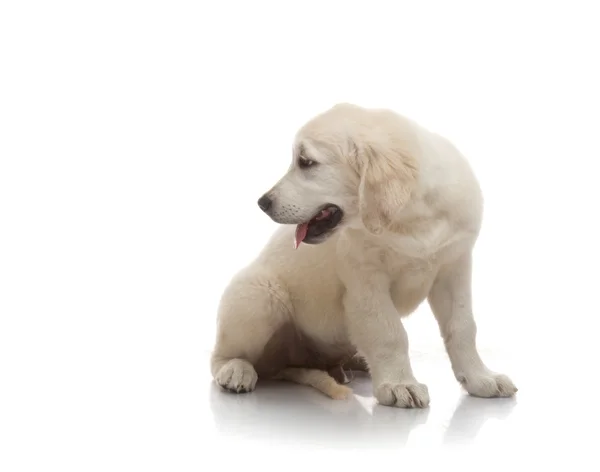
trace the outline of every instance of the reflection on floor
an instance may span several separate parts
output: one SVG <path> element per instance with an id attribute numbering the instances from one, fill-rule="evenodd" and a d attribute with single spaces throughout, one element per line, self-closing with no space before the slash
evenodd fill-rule
<path id="1" fill-rule="evenodd" d="M 356 373 L 350 385 L 354 391 L 354 397 L 345 401 L 334 401 L 308 387 L 277 381 L 263 381 L 259 383 L 256 391 L 249 394 L 236 395 L 224 392 L 212 382 L 209 388 L 210 404 L 217 431 L 224 434 L 255 441 L 266 440 L 346 448 L 397 448 L 410 444 L 412 440 L 422 442 L 424 435 L 434 436 L 428 441 L 451 445 L 479 441 L 496 440 L 502 429 L 507 429 L 520 397 L 505 399 L 480 399 L 466 395 L 454 379 L 445 360 L 432 361 L 415 361 L 415 371 L 420 372 L 420 380 L 428 384 L 432 400 L 430 409 L 397 409 L 378 405 L 372 395 L 372 388 L 369 376 L 363 373 Z"/>
<path id="2" fill-rule="evenodd" d="M 585 458 L 593 451 L 593 436 L 583 432 L 585 426 L 599 417 L 597 403 L 591 402 L 581 413 L 569 409 L 575 398 L 560 388 L 561 378 L 555 375 L 564 362 L 559 353 L 546 363 L 539 363 L 535 357 L 489 351 L 483 353 L 489 366 L 511 377 L 520 390 L 514 398 L 481 399 L 467 395 L 455 380 L 444 352 L 435 350 L 425 354 L 413 353 L 413 368 L 419 381 L 428 384 L 431 400 L 430 407 L 422 410 L 400 409 L 378 405 L 372 395 L 371 381 L 368 375 L 357 372 L 351 384 L 354 396 L 346 401 L 335 401 L 308 387 L 277 381 L 260 381 L 254 393 L 238 395 L 225 392 L 207 379 L 205 392 L 213 421 L 211 433 L 215 444 L 221 447 L 236 444 L 235 449 L 247 448 L 267 451 L 304 450 L 309 457 L 328 451 L 338 458 L 340 451 L 361 451 L 360 455 L 351 457 L 346 463 L 356 465 L 357 461 L 380 461 L 389 456 L 393 461 L 400 452 L 404 460 L 407 454 L 417 451 L 415 464 L 421 464 L 424 450 L 434 463 L 441 463 L 440 456 L 430 453 L 437 450 L 449 454 L 494 454 L 502 452 L 494 461 L 499 468 L 501 461 L 510 468 L 510 458 L 524 451 L 531 460 L 553 463 L 557 454 L 575 461 L 570 451 L 579 451 L 576 462 L 581 464 L 580 470 L 594 470 Z M 580 372 L 577 378 L 586 379 Z"/>

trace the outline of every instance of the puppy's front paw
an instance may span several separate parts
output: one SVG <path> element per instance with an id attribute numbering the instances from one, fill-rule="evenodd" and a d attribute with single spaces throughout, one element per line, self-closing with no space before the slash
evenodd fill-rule
<path id="1" fill-rule="evenodd" d="M 232 359 L 222 366 L 215 377 L 215 381 L 223 388 L 228 391 L 235 393 L 244 393 L 253 391 L 257 382 L 258 376 L 253 366 L 247 361 L 240 359 Z"/>
<path id="2" fill-rule="evenodd" d="M 375 388 L 375 396 L 379 403 L 383 405 L 404 408 L 425 408 L 429 405 L 430 399 L 427 386 L 419 383 L 384 383 Z"/>
<path id="3" fill-rule="evenodd" d="M 473 396 L 486 398 L 497 397 L 512 397 L 518 390 L 509 377 L 503 374 L 487 373 L 474 374 L 459 376 L 458 379 L 468 393 Z"/>

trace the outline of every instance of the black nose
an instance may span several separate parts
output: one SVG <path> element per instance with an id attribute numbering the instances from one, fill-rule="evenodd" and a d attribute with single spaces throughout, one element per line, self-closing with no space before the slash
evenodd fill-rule
<path id="1" fill-rule="evenodd" d="M 268 196 L 264 195 L 258 200 L 258 205 L 264 212 L 268 211 L 272 204 L 272 201 Z"/>

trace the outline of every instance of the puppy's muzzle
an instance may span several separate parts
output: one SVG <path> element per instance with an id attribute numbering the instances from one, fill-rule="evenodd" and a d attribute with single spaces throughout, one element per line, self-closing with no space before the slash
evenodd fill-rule
<path id="1" fill-rule="evenodd" d="M 258 205 L 263 212 L 267 213 L 272 206 L 272 200 L 267 195 L 263 195 L 258 201 Z"/>

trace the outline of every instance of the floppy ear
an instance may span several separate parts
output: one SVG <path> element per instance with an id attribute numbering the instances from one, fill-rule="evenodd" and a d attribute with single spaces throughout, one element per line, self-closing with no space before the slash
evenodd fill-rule
<path id="1" fill-rule="evenodd" d="M 359 193 L 359 206 L 361 218 L 366 228 L 374 234 L 379 234 L 393 223 L 396 214 L 406 205 L 416 185 L 418 174 L 418 164 L 416 158 L 402 146 L 385 146 L 367 145 L 364 149 L 357 151 L 363 155 L 358 157 L 361 162 Z"/>

